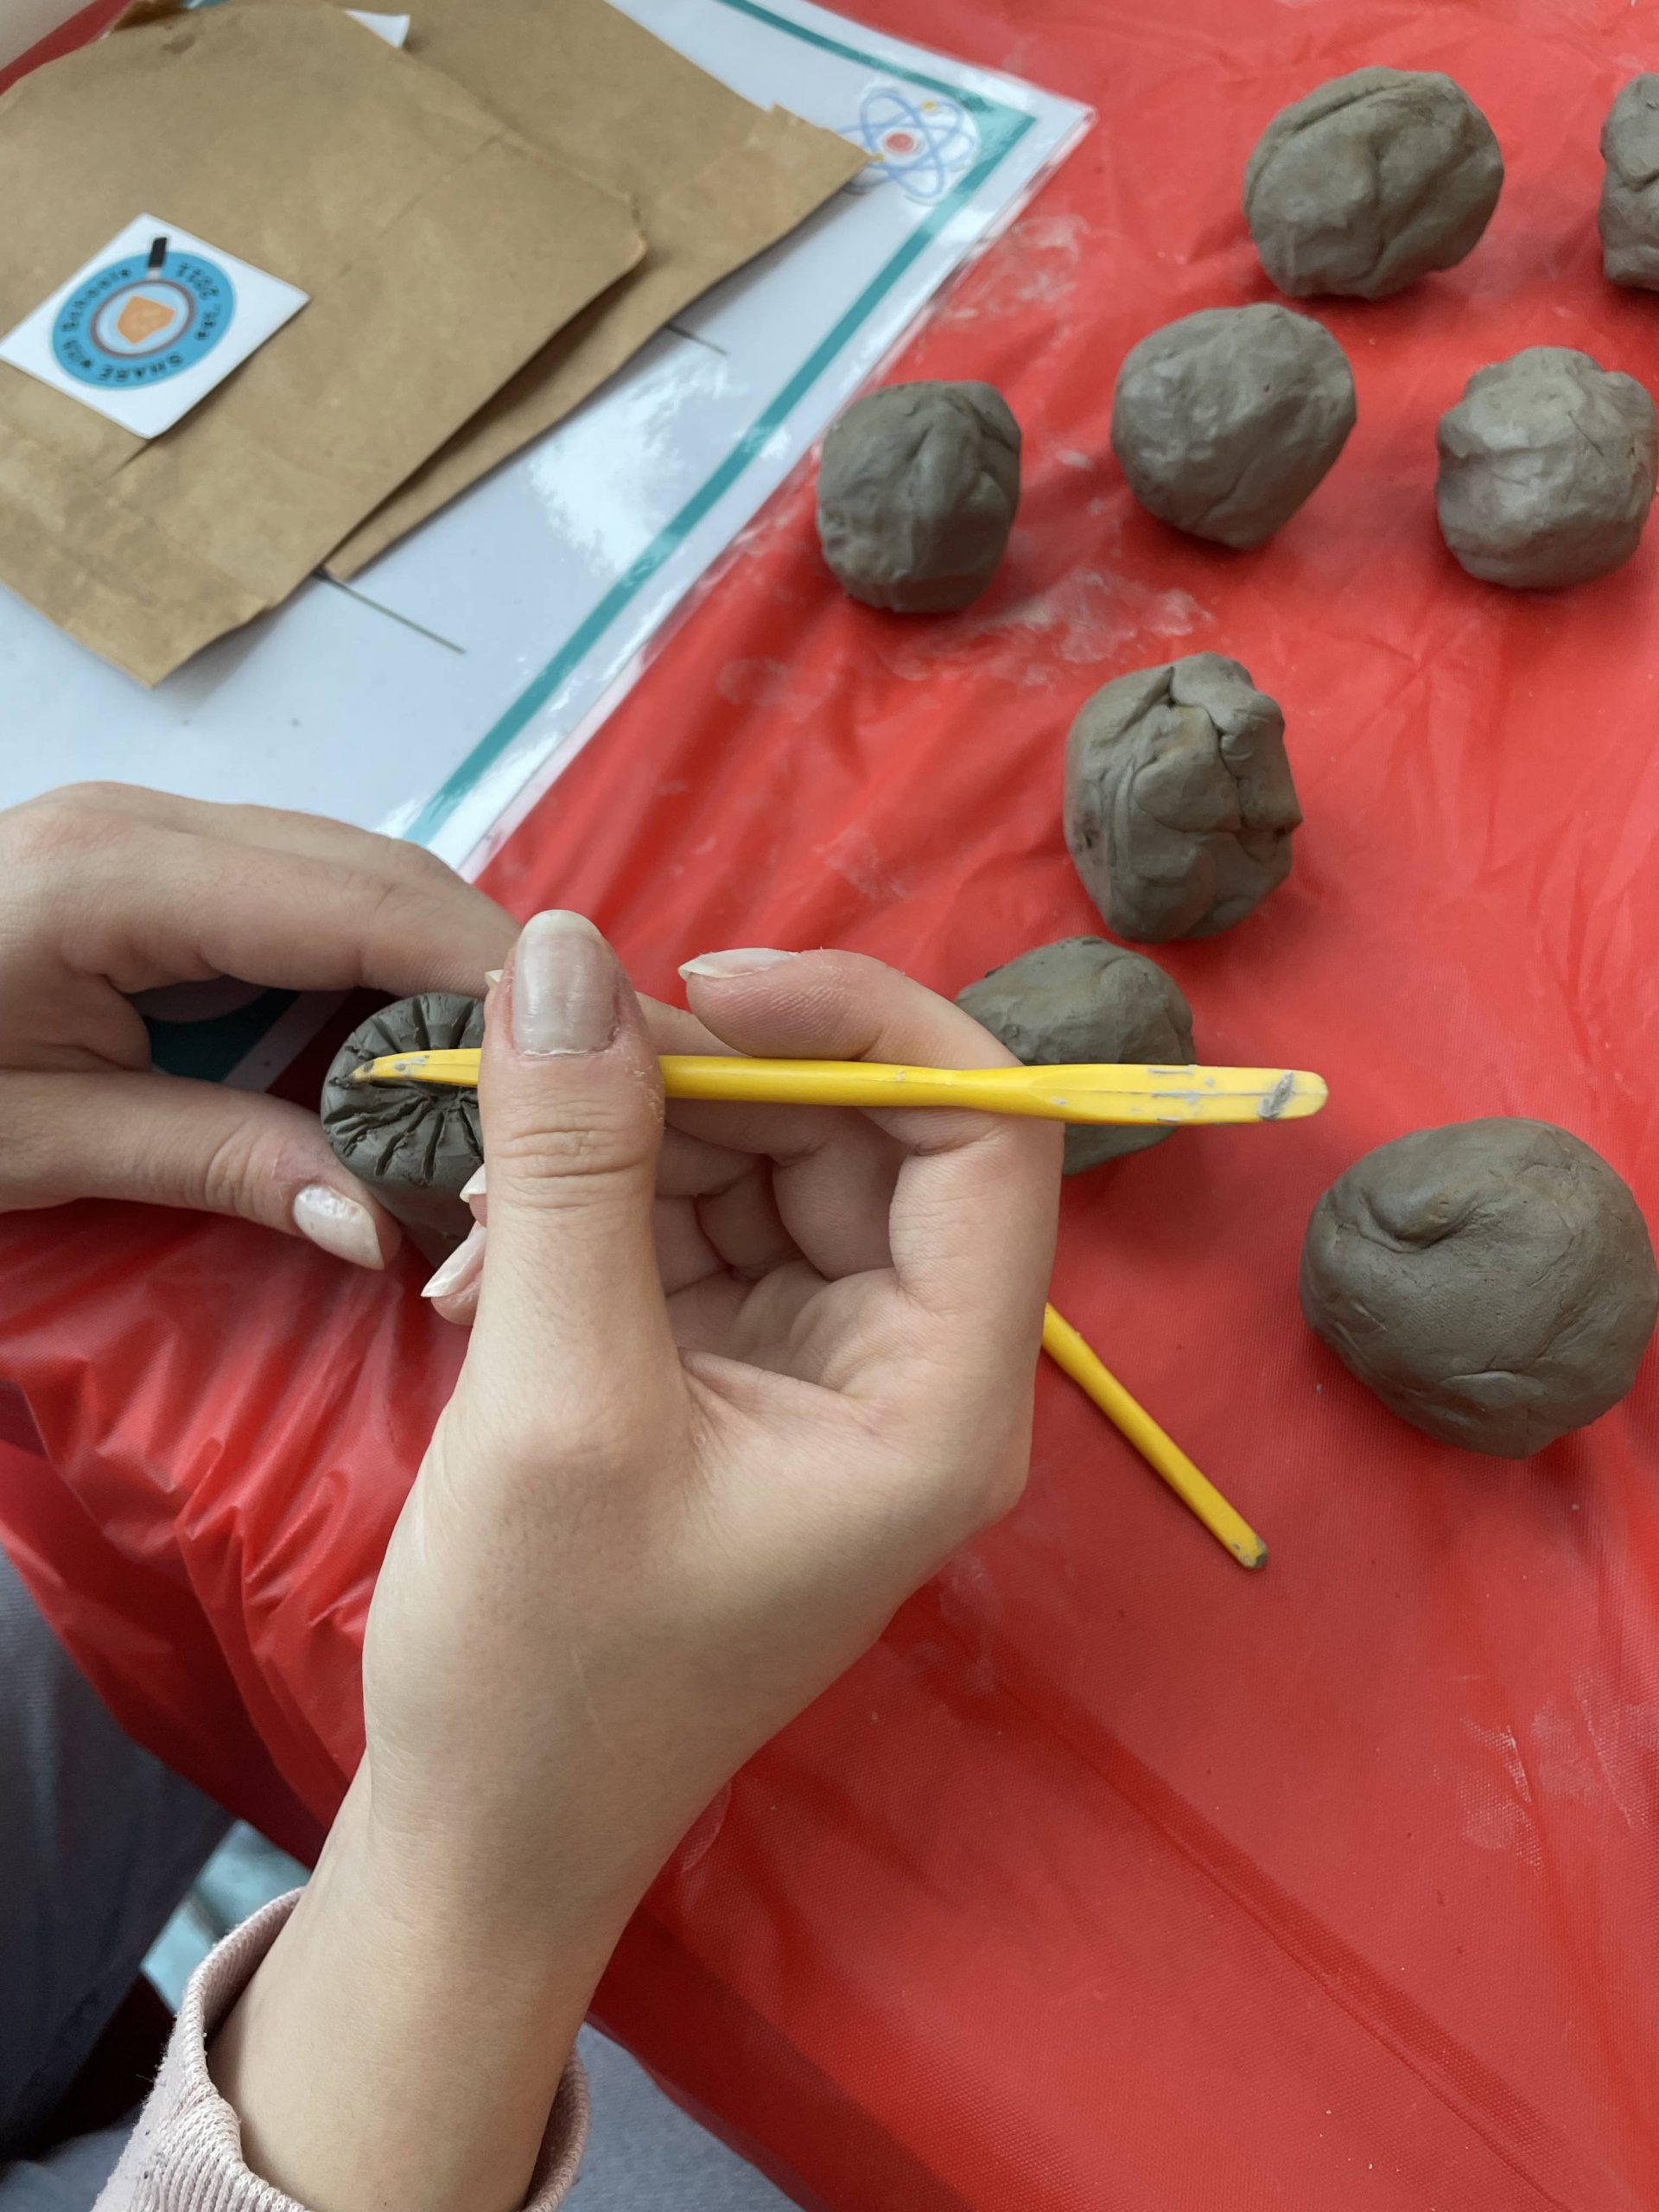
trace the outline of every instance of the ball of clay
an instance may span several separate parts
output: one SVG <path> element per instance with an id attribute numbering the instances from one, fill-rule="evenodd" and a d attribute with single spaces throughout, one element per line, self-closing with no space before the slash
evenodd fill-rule
<path id="1" fill-rule="evenodd" d="M 1604 272 L 1614 283 L 1638 289 L 1659 289 L 1659 75 L 1649 73 L 1635 77 L 1618 94 L 1604 124 L 1599 140 L 1605 170 L 1599 213 Z"/>
<path id="2" fill-rule="evenodd" d="M 1503 181 L 1502 154 L 1486 118 L 1455 83 L 1443 74 L 1371 66 L 1330 80 L 1273 118 L 1249 158 L 1244 178 L 1244 215 L 1263 266 L 1276 285 L 1294 297 L 1332 293 L 1378 300 L 1398 291 L 1424 274 L 1454 265 L 1473 248 L 1494 211 Z"/>
<path id="3" fill-rule="evenodd" d="M 1238 922 L 1290 873 L 1292 834 L 1302 819 L 1284 746 L 1282 713 L 1240 664 L 1218 655 L 1204 653 L 1129 673 L 1106 684 L 1084 704 L 1069 732 L 1065 764 L 1065 835 L 1081 880 L 1110 929 L 1122 937 L 1153 942 L 1213 934 Z"/>
<path id="4" fill-rule="evenodd" d="M 849 595 L 870 605 L 903 613 L 949 611 L 965 607 L 987 588 L 1004 550 L 1019 500 L 1020 434 L 1002 397 L 988 384 L 929 381 L 889 385 L 857 400 L 832 424 L 824 439 L 817 487 L 817 529 L 824 560 Z"/>
<path id="5" fill-rule="evenodd" d="M 1037 948 L 996 969 L 958 994 L 957 1002 L 1027 1065 L 1104 1062 L 1186 1065 L 1193 1059 L 1192 1019 L 1187 1002 L 1172 979 L 1147 957 L 1097 938 L 1079 936 Z M 1065 1135 L 1065 1173 L 1071 1175 L 1160 1143 L 1175 1132 L 1167 1128 L 1071 1125 Z"/>
<path id="6" fill-rule="evenodd" d="M 421 1050 L 480 1046 L 484 1032 L 483 1002 L 461 994 L 429 993 L 386 1007 L 354 1030 L 329 1067 L 320 1107 L 324 1129 L 334 1154 L 413 1235 L 423 1251 L 439 1258 L 467 1235 L 473 1217 L 459 1193 L 484 1160 L 476 1092 L 410 1083 L 358 1085 L 350 1080 L 359 1065 L 385 1055 Z"/>
<path id="7" fill-rule="evenodd" d="M 1440 463 L 1436 495 L 1440 529 L 1450 550 L 1470 575 L 1514 588 L 1555 588 L 1586 582 L 1617 567 L 1636 551 L 1655 492 L 1656 416 L 1647 389 L 1628 375 L 1604 371 L 1586 353 L 1560 347 L 1534 347 L 1477 372 L 1438 426 Z"/>
<path id="8" fill-rule="evenodd" d="M 1627 1185 L 1592 1148 L 1562 1129 L 1532 1119 L 1488 1118 L 1421 1131 L 1376 1148 L 1355 1164 L 1318 1201 L 1306 1230 L 1300 1269 L 1300 1300 L 1309 1325 L 1391 1410 L 1438 1440 L 1501 1458 L 1524 1458 L 1604 1413 L 1629 1391 L 1659 1310 L 1659 1277 L 1646 1225 Z"/>
<path id="9" fill-rule="evenodd" d="M 1340 346 L 1319 323 L 1269 302 L 1203 310 L 1162 327 L 1131 349 L 1118 372 L 1110 429 L 1112 448 L 1136 499 L 1154 516 L 1188 533 L 1240 549 L 1259 544 L 1281 526 L 1313 492 L 1337 459 L 1357 417 L 1353 378 Z"/>

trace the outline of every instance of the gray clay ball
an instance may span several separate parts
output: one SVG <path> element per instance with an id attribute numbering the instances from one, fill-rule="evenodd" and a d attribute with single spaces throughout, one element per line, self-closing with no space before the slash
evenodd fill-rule
<path id="1" fill-rule="evenodd" d="M 1170 323 L 1141 341 L 1127 354 L 1117 377 L 1110 430 L 1111 444 L 1136 499 L 1154 516 L 1191 534 L 1242 550 L 1264 542 L 1305 501 L 1335 462 L 1356 420 L 1355 391 L 1349 365 L 1338 343 L 1318 322 L 1270 302 L 1203 310 Z"/>
<path id="2" fill-rule="evenodd" d="M 1599 576 L 1626 561 L 1637 549 L 1653 497 L 1656 474 L 1655 404 L 1643 386 L 1628 375 L 1605 371 L 1587 354 L 1563 347 L 1534 347 L 1477 372 L 1438 426 L 1440 464 L 1436 496 L 1440 527 L 1449 549 L 1471 575 L 1517 588 L 1565 587 Z"/>
<path id="3" fill-rule="evenodd" d="M 971 382 L 918 382 L 886 386 L 854 403 L 831 426 L 824 439 L 817 487 L 817 527 L 823 558 L 846 592 L 865 603 L 898 612 L 943 612 L 964 607 L 987 588 L 1005 548 L 1019 500 L 1020 434 L 1010 410 L 991 385 Z"/>
<path id="4" fill-rule="evenodd" d="M 1489 1118 L 1421 1131 L 1378 1147 L 1353 1165 L 1318 1201 L 1306 1234 L 1300 1278 L 1302 1307 L 1310 1326 L 1392 1411 L 1437 1440 L 1494 1456 L 1522 1459 L 1604 1414 L 1630 1390 L 1659 1311 L 1659 1274 L 1644 1220 L 1627 1185 L 1589 1146 L 1554 1125 L 1522 1118 Z"/>
<path id="5" fill-rule="evenodd" d="M 1605 276 L 1613 283 L 1637 289 L 1659 289 L 1659 74 L 1637 75 L 1619 92 L 1604 124 L 1599 142 L 1605 168 L 1598 217 Z"/>
<path id="6" fill-rule="evenodd" d="M 389 1053 L 481 1046 L 485 1029 L 482 1001 L 460 994 L 429 993 L 385 1007 L 357 1027 L 336 1056 L 325 1081 L 321 1109 L 324 1130 L 336 1156 L 415 1236 L 422 1249 L 439 1257 L 467 1235 L 473 1217 L 459 1193 L 484 1160 L 476 1092 L 413 1084 L 357 1086 L 349 1080 L 359 1065 Z"/>
<path id="7" fill-rule="evenodd" d="M 1294 297 L 1336 293 L 1375 300 L 1395 294 L 1421 276 L 1459 263 L 1478 241 L 1496 207 L 1503 180 L 1502 152 L 1485 118 L 1456 84 L 1443 74 L 1370 66 L 1332 79 L 1274 116 L 1253 151 L 1244 175 L 1243 212 L 1262 262 L 1275 285 Z"/>
<path id="8" fill-rule="evenodd" d="M 1110 929 L 1123 937 L 1149 942 L 1211 935 L 1234 925 L 1291 871 L 1291 836 L 1302 819 L 1284 746 L 1282 712 L 1237 662 L 1205 652 L 1128 674 L 1106 684 L 1086 702 L 1072 725 L 1066 747 L 1064 832 L 1081 880 Z"/>
<path id="9" fill-rule="evenodd" d="M 1172 979 L 1147 957 L 1096 937 L 1079 936 L 1039 947 L 993 970 L 959 994 L 956 1001 L 1027 1065 L 1112 1063 L 1188 1065 L 1193 1059 L 1192 1018 L 1187 1002 Z M 1065 1132 L 1065 1171 L 1069 1176 L 1160 1143 L 1175 1132 L 1168 1128 L 1072 1125 Z"/>

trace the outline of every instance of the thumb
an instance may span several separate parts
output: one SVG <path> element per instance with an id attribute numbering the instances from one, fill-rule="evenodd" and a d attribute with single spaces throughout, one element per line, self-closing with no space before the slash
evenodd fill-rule
<path id="1" fill-rule="evenodd" d="M 635 996 L 609 945 L 585 917 L 553 910 L 528 922 L 489 1004 L 479 1092 L 488 1173 L 489 1231 L 468 1369 L 498 1399 L 522 1400 L 531 1384 L 533 1417 L 558 1448 L 613 1439 L 651 1404 L 650 1377 L 677 1371 L 653 1242 L 653 1202 L 663 1123 L 661 1072 Z"/>
<path id="2" fill-rule="evenodd" d="M 131 1200 L 235 1216 L 306 1238 L 337 1256 L 374 1269 L 384 1266 L 400 1242 L 398 1226 L 335 1159 L 315 1116 L 292 1103 L 226 1087 L 149 1072 L 16 1072 L 0 1077 L 8 1139 L 0 1160 L 0 1211 L 40 1208 L 86 1198 Z"/>

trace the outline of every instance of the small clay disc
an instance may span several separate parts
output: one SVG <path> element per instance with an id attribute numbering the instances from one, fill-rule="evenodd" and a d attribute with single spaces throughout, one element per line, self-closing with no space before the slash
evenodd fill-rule
<path id="1" fill-rule="evenodd" d="M 321 1097 L 322 1124 L 336 1157 L 409 1229 L 423 1251 L 440 1258 L 467 1235 L 473 1217 L 459 1193 L 483 1162 L 483 1147 L 476 1092 L 415 1084 L 353 1084 L 349 1078 L 364 1062 L 390 1054 L 420 1050 L 480 1046 L 485 1034 L 483 1002 L 460 994 L 430 993 L 392 1004 L 369 1018 L 353 1032 L 330 1066 Z"/>

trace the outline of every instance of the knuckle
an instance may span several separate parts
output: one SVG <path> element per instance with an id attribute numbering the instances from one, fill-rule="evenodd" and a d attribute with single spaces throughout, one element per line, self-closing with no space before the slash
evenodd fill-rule
<path id="1" fill-rule="evenodd" d="M 428 895 L 446 896 L 468 887 L 456 871 L 428 848 L 400 838 L 379 836 L 376 837 L 390 878 L 407 887 Z"/>
<path id="2" fill-rule="evenodd" d="M 196 1164 L 194 1179 L 200 1207 L 210 1211 L 259 1217 L 251 1198 L 257 1186 L 257 1141 L 245 1127 L 233 1127 L 219 1136 Z"/>
<path id="3" fill-rule="evenodd" d="M 39 804 L 72 810 L 105 813 L 126 810 L 136 788 L 112 779 L 92 779 L 69 784 L 43 796 Z"/>
<path id="4" fill-rule="evenodd" d="M 395 837 L 377 836 L 382 887 L 394 901 L 402 899 L 429 911 L 452 907 L 456 899 L 474 896 L 472 887 L 447 862 L 423 846 Z"/>
<path id="5" fill-rule="evenodd" d="M 490 1459 L 501 1469 L 505 1482 L 544 1510 L 549 1474 L 556 1475 L 564 1496 L 605 1497 L 639 1457 L 639 1444 L 629 1408 L 620 1404 L 580 1403 L 568 1392 L 526 1403 L 522 1394 L 491 1391 L 484 1406 L 467 1408 L 467 1427 L 487 1438 Z"/>
<path id="6" fill-rule="evenodd" d="M 410 924 L 422 924 L 427 919 L 428 901 L 416 899 L 407 884 L 388 875 L 364 887 L 365 899 L 363 926 L 365 940 L 373 941 L 385 936 L 395 939 L 408 932 Z"/>
<path id="7" fill-rule="evenodd" d="M 414 945 L 448 954 L 459 945 L 457 902 L 477 895 L 442 862 L 423 853 L 413 868 L 400 868 L 377 880 L 367 892 L 362 926 L 364 944 L 404 949 Z"/>
<path id="8" fill-rule="evenodd" d="M 632 1432 L 620 1414 L 610 1419 L 597 1409 L 567 1407 L 556 1413 L 550 1422 L 541 1422 L 534 1439 L 526 1439 L 527 1449 L 538 1469 L 556 1465 L 563 1480 L 583 1489 L 593 1487 L 602 1492 L 630 1466 L 637 1454 Z"/>
<path id="9" fill-rule="evenodd" d="M 488 1135 L 492 1200 L 506 1192 L 520 1202 L 554 1208 L 570 1201 L 590 1205 L 604 1184 L 632 1185 L 650 1162 L 656 1128 L 632 1102 L 609 1103 L 597 1100 L 586 1103 L 581 1114 L 568 1124 L 510 1132 L 491 1131 Z"/>
<path id="10" fill-rule="evenodd" d="M 38 1080 L 12 1078 L 0 1079 L 0 1099 L 8 1133 L 4 1154 L 4 1181 L 0 1192 L 26 1191 L 55 1181 L 49 1174 L 63 1121 L 50 1094 Z M 18 1203 L 15 1198 L 0 1198 L 0 1205 Z"/>
<path id="11" fill-rule="evenodd" d="M 57 875 L 66 866 L 81 864 L 111 846 L 130 823 L 108 798 L 114 786 L 91 784 L 67 787 L 0 814 L 0 858 L 10 880 L 21 873 Z"/>

